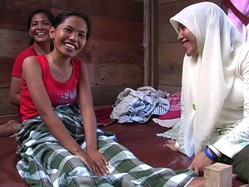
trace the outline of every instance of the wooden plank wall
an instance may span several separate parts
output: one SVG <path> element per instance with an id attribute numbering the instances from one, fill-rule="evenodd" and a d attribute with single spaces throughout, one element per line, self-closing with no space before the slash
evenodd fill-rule
<path id="1" fill-rule="evenodd" d="M 158 10 L 158 46 L 158 88 L 164 90 L 168 91 L 169 93 L 173 93 L 180 90 L 181 86 L 182 63 L 184 55 L 184 50 L 182 46 L 178 40 L 177 42 L 177 35 L 175 31 L 171 25 L 169 19 L 185 7 L 189 5 L 194 3 L 201 2 L 201 0 L 158 0 L 157 8 Z M 213 2 L 221 6 L 221 0 L 213 0 Z"/>
<path id="2" fill-rule="evenodd" d="M 105 105 L 109 105 L 114 103 L 119 92 L 127 87 L 136 88 L 143 85 L 144 78 L 143 73 L 144 64 L 143 63 L 144 58 L 143 35 L 143 0 L 52 0 L 17 0 L 13 1 L 5 0 L 1 0 L 0 3 L 0 83 L 0 116 L 14 114 L 18 113 L 17 109 L 9 104 L 8 95 L 11 71 L 15 57 L 28 46 L 29 37 L 26 28 L 26 21 L 29 14 L 34 10 L 38 8 L 45 8 L 50 10 L 55 16 L 64 9 L 78 9 L 87 12 L 92 20 L 93 30 L 91 37 L 84 51 L 78 56 L 87 62 L 89 69 L 91 83 L 95 106 Z"/>

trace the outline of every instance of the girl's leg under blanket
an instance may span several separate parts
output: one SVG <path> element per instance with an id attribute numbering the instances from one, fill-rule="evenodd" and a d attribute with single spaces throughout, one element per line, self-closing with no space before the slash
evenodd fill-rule
<path id="1" fill-rule="evenodd" d="M 43 186 L 100 186 L 144 186 L 185 186 L 192 178 L 196 176 L 192 170 L 174 171 L 168 168 L 153 168 L 137 159 L 129 150 L 115 141 L 113 137 L 107 136 L 103 134 L 98 136 L 98 142 L 99 150 L 108 158 L 109 162 L 108 168 L 111 174 L 104 176 L 95 176 L 90 172 L 82 161 L 77 157 L 73 155 L 56 142 L 52 143 L 46 143 L 40 144 L 32 151 L 28 149 L 25 153 L 22 154 L 23 159 L 17 165 L 19 172 L 27 181 L 30 185 Z M 85 143 L 83 143 L 81 148 L 85 148 Z"/>

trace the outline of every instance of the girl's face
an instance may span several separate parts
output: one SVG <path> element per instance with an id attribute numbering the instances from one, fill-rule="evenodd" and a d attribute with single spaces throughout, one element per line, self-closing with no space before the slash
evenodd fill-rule
<path id="1" fill-rule="evenodd" d="M 45 13 L 38 13 L 34 15 L 31 20 L 29 32 L 30 36 L 35 40 L 33 41 L 38 43 L 41 42 L 50 42 L 51 38 L 50 40 L 49 31 L 51 30 L 52 26 L 52 25 L 49 20 Z"/>
<path id="2" fill-rule="evenodd" d="M 194 35 L 188 28 L 181 24 L 179 24 L 178 29 L 179 33 L 178 36 L 178 40 L 180 40 L 185 50 L 186 55 L 189 56 L 196 56 L 198 54 L 197 43 L 196 37 Z"/>
<path id="3" fill-rule="evenodd" d="M 54 36 L 52 31 L 51 37 L 54 39 L 54 46 L 59 52 L 68 56 L 72 57 L 78 54 L 84 47 L 86 43 L 87 25 L 85 21 L 85 20 L 80 17 L 76 16 L 71 16 L 67 18 L 62 23 L 58 25 L 54 32 Z"/>

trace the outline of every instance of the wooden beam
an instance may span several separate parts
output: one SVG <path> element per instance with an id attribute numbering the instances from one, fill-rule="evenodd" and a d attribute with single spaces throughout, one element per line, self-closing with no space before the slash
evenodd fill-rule
<path id="1" fill-rule="evenodd" d="M 157 45 L 157 0 L 144 0 L 144 85 L 149 85 L 155 88 L 159 87 L 158 86 L 158 81 L 157 72 L 158 72 L 157 68 L 158 64 L 158 58 L 157 52 L 158 54 Z"/>

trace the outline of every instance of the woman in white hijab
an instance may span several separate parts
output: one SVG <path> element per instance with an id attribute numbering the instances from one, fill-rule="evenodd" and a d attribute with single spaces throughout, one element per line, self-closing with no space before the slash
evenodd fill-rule
<path id="1" fill-rule="evenodd" d="M 181 41 L 186 53 L 183 63 L 182 86 L 182 106 L 181 125 L 178 136 L 176 141 L 168 140 L 166 145 L 171 148 L 179 151 L 190 157 L 196 155 L 189 168 L 194 169 L 197 174 L 202 174 L 204 167 L 218 161 L 234 165 L 234 171 L 242 181 L 248 182 L 249 178 L 249 139 L 249 45 L 244 44 L 241 35 L 220 7 L 213 3 L 209 2 L 202 2 L 187 7 L 170 19 L 172 25 L 178 34 L 178 39 Z"/>

